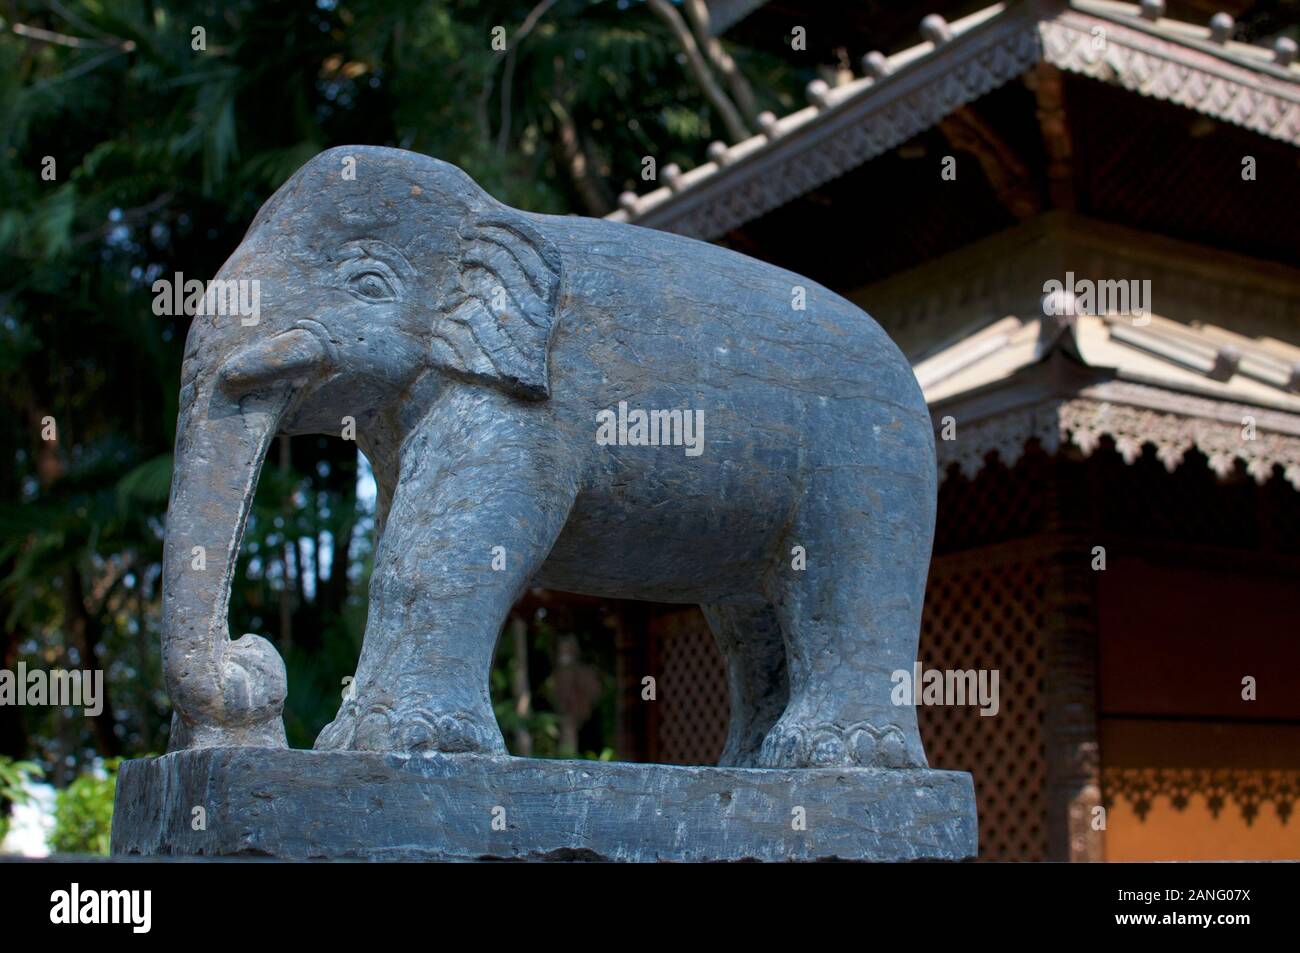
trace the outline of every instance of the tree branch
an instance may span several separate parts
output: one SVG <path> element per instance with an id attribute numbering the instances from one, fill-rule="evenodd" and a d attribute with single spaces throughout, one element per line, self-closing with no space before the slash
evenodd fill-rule
<path id="1" fill-rule="evenodd" d="M 749 137 L 750 133 L 735 106 L 717 83 L 690 30 L 681 16 L 666 0 L 646 0 L 648 6 L 665 22 L 676 38 L 686 57 L 688 66 L 701 90 L 721 116 L 732 142 L 738 142 Z"/>
<path id="2" fill-rule="evenodd" d="M 73 247 L 77 247 L 105 236 L 114 228 L 120 225 L 130 224 L 157 211 L 169 203 L 175 196 L 175 192 L 168 191 L 144 205 L 125 210 L 117 221 L 110 221 L 92 230 L 76 235 L 72 240 Z"/>
<path id="3" fill-rule="evenodd" d="M 756 122 L 758 111 L 750 86 L 733 59 L 715 36 L 710 33 L 709 12 L 704 0 L 683 0 L 683 8 L 699 43 L 713 65 L 724 78 L 739 110 L 749 122 Z"/>
<path id="4" fill-rule="evenodd" d="M 516 35 L 509 42 L 504 73 L 502 81 L 501 102 L 501 119 L 497 142 L 497 153 L 505 154 L 511 123 L 511 95 L 517 48 L 531 32 L 541 18 L 554 4 L 557 0 L 542 0 L 527 15 Z"/>
<path id="5" fill-rule="evenodd" d="M 587 213 L 596 217 L 603 216 L 611 208 L 611 202 L 600 181 L 592 175 L 590 165 L 575 123 L 563 103 L 566 89 L 563 58 L 556 56 L 554 64 L 554 95 L 548 104 L 556 123 L 555 149 L 559 154 L 559 161 L 568 175 Z"/>
<path id="6" fill-rule="evenodd" d="M 10 26 L 13 33 L 31 39 L 79 49 L 96 48 L 109 48 L 129 52 L 135 49 L 134 41 L 108 37 L 99 41 L 77 37 L 19 23 Z"/>

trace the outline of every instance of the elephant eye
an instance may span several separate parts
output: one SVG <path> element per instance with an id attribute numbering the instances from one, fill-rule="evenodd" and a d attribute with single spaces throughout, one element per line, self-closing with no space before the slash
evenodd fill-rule
<path id="1" fill-rule="evenodd" d="M 365 270 L 353 275 L 348 281 L 349 291 L 355 296 L 366 301 L 379 302 L 394 301 L 397 295 L 387 277 L 379 271 L 371 270 Z"/>

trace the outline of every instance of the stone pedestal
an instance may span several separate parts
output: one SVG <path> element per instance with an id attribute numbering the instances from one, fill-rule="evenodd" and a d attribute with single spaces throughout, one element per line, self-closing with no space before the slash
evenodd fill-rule
<path id="1" fill-rule="evenodd" d="M 189 750 L 123 764 L 118 782 L 111 847 L 115 855 L 267 856 L 288 859 L 435 860 L 802 861 L 823 860 L 891 861 L 960 860 L 975 856 L 978 836 L 971 775 L 938 770 L 836 769 L 777 770 L 544 760 L 470 755 L 406 757 L 380 754 L 251 748 Z"/>

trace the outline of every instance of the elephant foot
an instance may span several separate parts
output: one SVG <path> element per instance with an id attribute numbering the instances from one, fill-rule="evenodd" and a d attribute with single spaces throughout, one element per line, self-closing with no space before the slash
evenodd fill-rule
<path id="1" fill-rule="evenodd" d="M 858 767 L 893 768 L 924 768 L 928 766 L 918 736 L 910 745 L 904 730 L 896 725 L 886 724 L 878 727 L 862 720 L 845 725 L 824 722 L 808 724 L 790 716 L 788 711 L 767 734 L 758 756 L 758 766 L 766 768 Z"/>
<path id="2" fill-rule="evenodd" d="M 360 705 L 350 702 L 322 732 L 315 743 L 316 750 L 348 750 L 390 752 L 406 754 L 460 753 L 505 754 L 505 745 L 495 720 L 467 710 L 438 710 L 427 705 L 413 706 Z"/>
<path id="3" fill-rule="evenodd" d="M 357 713 L 355 705 L 348 704 L 341 708 L 335 719 L 320 732 L 314 744 L 314 750 L 347 750 L 350 746 L 356 729 Z"/>

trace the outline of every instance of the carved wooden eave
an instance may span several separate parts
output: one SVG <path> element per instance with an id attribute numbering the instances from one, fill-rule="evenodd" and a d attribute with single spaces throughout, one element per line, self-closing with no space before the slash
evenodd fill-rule
<path id="1" fill-rule="evenodd" d="M 610 218 L 711 240 L 798 197 L 892 149 L 1041 63 L 1116 85 L 1145 96 L 1167 101 L 1293 145 L 1300 145 L 1300 68 L 1292 41 L 1280 41 L 1276 51 L 1219 39 L 1224 32 L 1153 15 L 1162 4 L 1135 5 L 1087 0 L 1057 3 L 1046 0 L 1024 0 L 990 7 L 949 24 L 931 17 L 925 43 L 889 56 L 871 55 L 870 75 L 833 88 L 816 81 L 808 87 L 810 106 L 784 117 L 765 116 L 763 133 L 729 147 L 717 142 L 709 148 L 710 161 L 688 171 L 664 170 L 668 184 L 642 196 L 626 193 Z"/>
<path id="2" fill-rule="evenodd" d="M 933 414 L 940 473 L 953 468 L 972 478 L 993 454 L 1005 465 L 1014 465 L 1032 440 L 1050 454 L 1069 447 L 1087 457 L 1109 436 L 1126 463 L 1135 462 L 1149 443 L 1169 471 L 1177 468 L 1194 448 L 1204 454 L 1215 473 L 1226 477 L 1240 461 L 1252 478 L 1264 483 L 1279 466 L 1286 480 L 1300 488 L 1300 271 L 1065 214 L 1054 213 L 850 295 L 877 316 L 908 354 Z M 1044 281 L 1074 272 L 1076 280 L 1139 276 L 1152 282 L 1145 313 L 1054 315 L 1044 301 Z M 997 262 L 994 275 L 977 263 Z"/>
<path id="3" fill-rule="evenodd" d="M 1290 484 L 1300 491 L 1300 415 L 1247 404 L 1236 404 L 1120 378 L 1093 381 L 1071 393 L 1060 389 L 1028 400 L 1021 389 L 1030 382 L 1027 375 L 974 397 L 957 398 L 931 407 L 937 433 L 936 448 L 941 478 L 955 467 L 967 478 L 973 478 L 993 455 L 1005 466 L 1014 466 L 1030 443 L 1035 441 L 1049 455 L 1069 446 L 1089 457 L 1108 436 L 1126 463 L 1135 463 L 1148 443 L 1170 473 L 1183 463 L 1191 449 L 1204 453 L 1212 470 L 1224 479 L 1240 464 L 1261 485 L 1272 477 L 1277 466 Z M 956 424 L 955 439 L 942 439 L 948 417 Z"/>
<path id="4" fill-rule="evenodd" d="M 1078 0 L 1068 9 L 1039 23 L 1043 60 L 1057 68 L 1121 86 L 1145 96 L 1172 103 L 1293 145 L 1300 145 L 1300 73 L 1294 65 L 1280 65 L 1274 53 L 1252 45 L 1214 41 L 1212 30 L 1162 18 L 1154 21 L 1133 16 L 1131 5 L 1100 0 Z"/>

